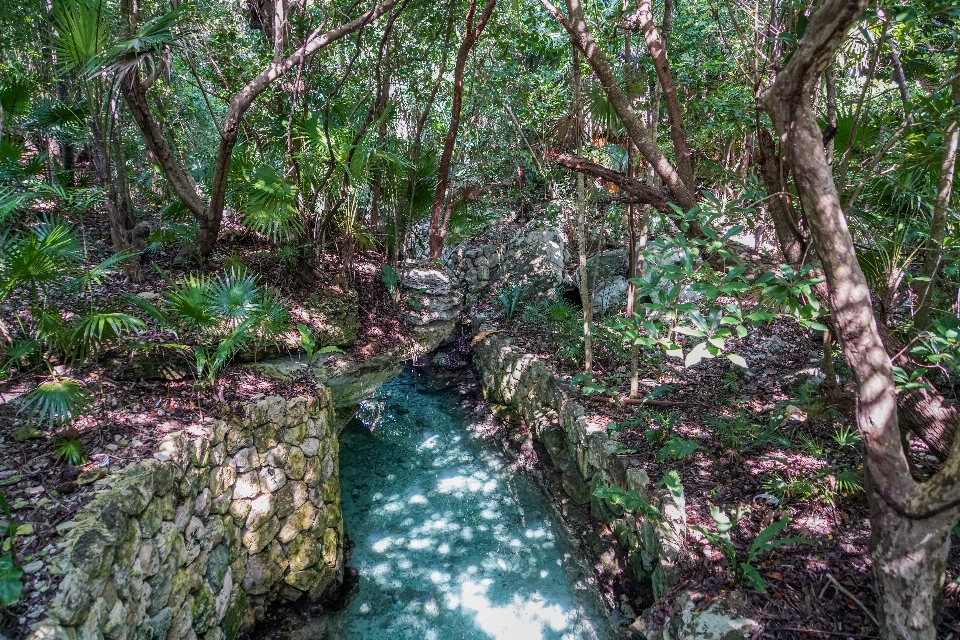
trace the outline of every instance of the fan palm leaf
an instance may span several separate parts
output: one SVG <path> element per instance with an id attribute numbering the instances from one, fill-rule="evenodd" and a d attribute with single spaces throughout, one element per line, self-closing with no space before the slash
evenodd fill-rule
<path id="1" fill-rule="evenodd" d="M 92 395 L 76 381 L 71 379 L 53 379 L 42 384 L 25 396 L 21 407 L 21 411 L 27 411 L 31 419 L 41 423 L 47 423 L 52 427 L 70 423 L 91 407 Z"/>
<path id="2" fill-rule="evenodd" d="M 102 0 L 56 0 L 53 5 L 53 21 L 55 29 L 53 42 L 59 61 L 65 64 L 67 70 L 82 69 L 104 50 L 109 40 L 109 25 L 112 19 L 108 12 L 107 4 Z"/>

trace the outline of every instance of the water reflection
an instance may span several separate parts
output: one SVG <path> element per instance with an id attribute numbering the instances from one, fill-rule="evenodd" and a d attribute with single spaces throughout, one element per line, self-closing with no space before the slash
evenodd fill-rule
<path id="1" fill-rule="evenodd" d="M 342 436 L 340 454 L 344 519 L 356 546 L 351 564 L 361 571 L 361 595 L 332 622 L 332 637 L 371 640 L 390 638 L 530 640 L 608 638 L 605 614 L 593 608 L 593 602 L 541 495 L 522 478 L 509 475 L 498 455 L 469 436 L 453 395 L 423 395 L 416 393 L 409 373 L 388 384 L 361 412 L 362 421 L 353 421 Z"/>

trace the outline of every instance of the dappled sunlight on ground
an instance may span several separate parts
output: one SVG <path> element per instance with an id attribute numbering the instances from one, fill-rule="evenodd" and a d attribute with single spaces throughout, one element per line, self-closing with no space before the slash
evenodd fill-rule
<path id="1" fill-rule="evenodd" d="M 407 374 L 386 386 L 372 403 L 380 417 L 374 429 L 355 420 L 342 435 L 340 450 L 344 518 L 355 545 L 351 564 L 361 572 L 360 595 L 334 623 L 333 637 L 376 639 L 383 638 L 488 638 L 498 640 L 583 639 L 608 637 L 605 613 L 598 609 L 541 493 L 524 478 L 510 474 L 500 457 L 469 436 L 453 396 L 417 394 Z"/>

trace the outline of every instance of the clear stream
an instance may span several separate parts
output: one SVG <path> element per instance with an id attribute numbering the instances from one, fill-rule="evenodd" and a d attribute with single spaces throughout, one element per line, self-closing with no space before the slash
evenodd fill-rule
<path id="1" fill-rule="evenodd" d="M 472 639 L 515 640 L 606 640 L 613 637 L 606 614 L 587 585 L 552 510 L 539 488 L 523 476 L 511 472 L 494 446 L 470 434 L 474 419 L 461 409 L 457 392 L 421 393 L 416 389 L 414 373 L 406 371 L 362 405 L 358 420 L 352 421 L 341 437 L 340 454 L 343 513 L 349 535 L 356 545 L 350 564 L 360 571 L 360 593 L 347 609 L 328 620 L 327 635 L 332 638 L 372 640 L 410 638 L 429 640 Z"/>

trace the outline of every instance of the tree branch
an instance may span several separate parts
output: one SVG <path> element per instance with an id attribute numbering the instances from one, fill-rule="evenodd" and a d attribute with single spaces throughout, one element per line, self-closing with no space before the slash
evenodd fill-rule
<path id="1" fill-rule="evenodd" d="M 553 161 L 562 166 L 577 172 L 601 178 L 614 184 L 629 196 L 628 202 L 635 204 L 647 204 L 664 213 L 674 213 L 667 198 L 659 191 L 640 181 L 626 175 L 585 158 L 569 154 L 558 154 L 550 157 Z"/>

